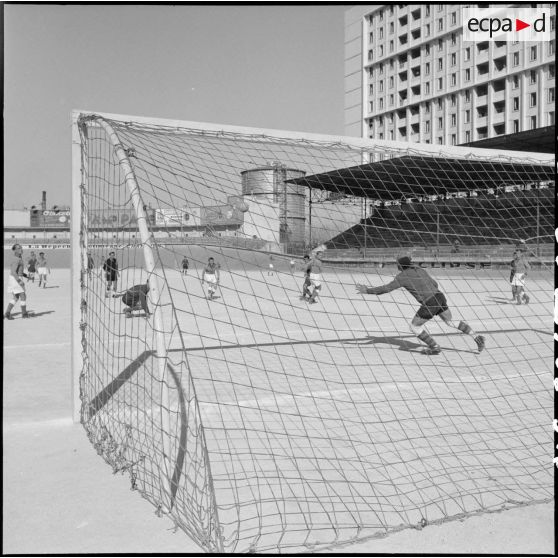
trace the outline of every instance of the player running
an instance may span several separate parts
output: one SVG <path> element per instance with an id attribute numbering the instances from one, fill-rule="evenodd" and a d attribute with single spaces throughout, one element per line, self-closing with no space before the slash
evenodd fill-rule
<path id="1" fill-rule="evenodd" d="M 426 354 L 435 355 L 441 353 L 441 348 L 435 341 L 424 326 L 426 322 L 438 315 L 447 325 L 473 337 L 478 349 L 479 353 L 485 348 L 485 338 L 481 335 L 477 335 L 465 321 L 460 321 L 457 325 L 452 319 L 452 314 L 448 307 L 445 295 L 439 290 L 437 282 L 423 269 L 414 265 L 410 257 L 404 256 L 397 259 L 397 264 L 400 271 L 390 283 L 376 287 L 370 287 L 360 284 L 356 284 L 357 292 L 364 294 L 374 294 L 378 295 L 390 292 L 401 287 L 405 288 L 421 305 L 412 320 L 410 326 L 411 331 L 428 346 L 422 352 Z"/>
<path id="2" fill-rule="evenodd" d="M 109 258 L 107 258 L 103 265 L 103 269 L 105 273 L 106 284 L 107 282 L 105 297 L 109 298 L 109 294 L 112 286 L 113 293 L 115 292 L 119 273 L 118 268 L 118 263 L 115 256 L 115 252 L 109 252 Z"/>
<path id="3" fill-rule="evenodd" d="M 122 301 L 125 307 L 124 312 L 127 318 L 133 317 L 133 310 L 143 310 L 146 318 L 150 316 L 150 312 L 147 303 L 147 295 L 149 291 L 149 285 L 147 281 L 145 284 L 135 285 L 123 293 L 115 293 L 112 295 L 114 299 L 122 295 Z"/>
<path id="4" fill-rule="evenodd" d="M 302 295 L 299 300 L 306 300 L 307 295 L 309 300 L 311 297 L 311 293 L 310 288 L 311 284 L 310 277 L 310 269 L 311 271 L 310 262 L 310 258 L 308 254 L 303 257 L 303 268 L 305 273 L 304 276 L 304 281 L 302 289 Z"/>
<path id="5" fill-rule="evenodd" d="M 28 318 L 29 315 L 26 308 L 26 296 L 24 283 L 22 277 L 27 277 L 24 271 L 24 264 L 22 256 L 23 251 L 20 244 L 15 244 L 12 246 L 13 258 L 10 264 L 10 274 L 8 280 L 8 293 L 12 296 L 4 314 L 4 318 L 11 320 L 15 319 L 11 315 L 11 311 L 19 299 L 22 313 L 22 318 Z"/>
<path id="6" fill-rule="evenodd" d="M 322 255 L 322 251 L 317 251 L 314 257 L 310 260 L 309 265 L 309 277 L 310 283 L 313 289 L 312 293 L 309 300 L 309 303 L 317 303 L 317 298 L 320 293 L 322 286 L 322 273 L 323 263 L 321 259 Z"/>
<path id="7" fill-rule="evenodd" d="M 35 274 L 37 269 L 37 258 L 34 251 L 32 251 L 29 258 L 27 263 L 28 267 L 27 269 L 28 273 L 27 281 L 29 282 L 30 281 L 34 283 Z"/>
<path id="8" fill-rule="evenodd" d="M 522 302 L 529 305 L 530 298 L 525 291 L 526 276 L 531 267 L 527 259 L 523 250 L 521 250 L 516 252 L 514 259 L 514 275 L 512 281 L 512 288 L 515 287 L 515 297 L 519 306 Z"/>
<path id="9" fill-rule="evenodd" d="M 189 268 L 189 261 L 187 257 L 185 255 L 182 260 L 182 269 L 181 273 L 185 275 L 186 275 Z"/>
<path id="10" fill-rule="evenodd" d="M 48 267 L 48 263 L 45 256 L 45 252 L 40 252 L 37 262 L 37 269 L 39 277 L 39 282 L 38 286 L 41 287 L 46 288 L 47 274 L 50 274 L 50 268 Z"/>
<path id="11" fill-rule="evenodd" d="M 274 268 L 273 257 L 274 256 L 270 255 L 269 259 L 268 276 L 272 276 L 274 273 Z"/>
<path id="12" fill-rule="evenodd" d="M 220 278 L 219 264 L 215 262 L 213 257 L 210 257 L 207 264 L 203 270 L 202 289 L 204 282 L 208 284 L 208 299 L 213 300 L 216 291 L 219 284 Z"/>

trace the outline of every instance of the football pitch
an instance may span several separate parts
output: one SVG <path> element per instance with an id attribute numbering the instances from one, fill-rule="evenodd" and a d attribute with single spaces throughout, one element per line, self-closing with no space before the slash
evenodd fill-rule
<path id="1" fill-rule="evenodd" d="M 172 296 L 177 313 L 164 324 L 184 333 L 170 344 L 169 359 L 177 366 L 187 365 L 194 380 L 210 453 L 217 457 L 226 446 L 226 458 L 212 460 L 216 493 L 226 507 L 230 477 L 241 478 L 236 499 L 249 501 L 255 492 L 250 480 L 255 474 L 270 481 L 258 484 L 258 497 L 263 502 L 259 520 L 247 517 L 246 524 L 276 520 L 271 502 L 288 483 L 293 495 L 305 488 L 296 481 L 301 464 L 350 463 L 343 476 L 361 488 L 358 498 L 378 501 L 378 514 L 367 518 L 370 525 L 420 523 L 416 510 L 428 495 L 434 503 L 426 512 L 434 525 L 441 516 L 459 515 L 464 503 L 447 499 L 447 494 L 476 493 L 485 509 L 498 508 L 501 503 L 491 490 L 496 484 L 510 499 L 521 490 L 521 478 L 527 474 L 539 491 L 549 473 L 536 467 L 536 446 L 550 444 L 551 389 L 546 398 L 533 395 L 551 383 L 552 334 L 546 328 L 551 319 L 552 279 L 537 271 L 530 278 L 531 303 L 522 307 L 511 303 L 504 271 L 489 270 L 478 272 L 433 270 L 457 319 L 464 319 L 487 339 L 486 349 L 479 355 L 472 339 L 435 321 L 430 329 L 444 350 L 434 357 L 424 355 L 407 325 L 418 305 L 402 290 L 382 297 L 355 295 L 354 283 L 381 284 L 393 277 L 393 269 L 327 273 L 318 305 L 300 301 L 301 274 L 283 269 L 269 276 L 264 268 L 242 274 L 224 269 L 216 300 L 205 299 L 197 268 L 191 268 L 185 278 L 175 269 L 166 274 L 170 289 L 163 293 L 163 304 Z M 47 424 L 49 429 L 74 428 L 63 420 L 70 416 L 69 271 L 53 270 L 48 290 L 29 286 L 29 309 L 37 316 L 31 320 L 13 320 L 5 330 L 5 418 L 7 479 L 25 495 L 25 485 L 17 480 L 16 470 L 26 470 L 39 458 L 48 472 L 48 455 L 63 454 L 65 441 L 47 449 L 36 443 L 27 444 L 16 468 L 12 447 L 20 447 L 21 437 L 36 438 Z M 506 552 L 553 552 L 552 516 L 546 503 L 434 526 L 422 532 L 413 530 L 343 548 L 343 552 L 469 552 L 491 552 Z M 321 469 L 321 486 L 332 486 L 331 493 L 308 494 L 308 513 L 325 514 L 324 503 L 356 497 L 339 491 L 338 469 Z M 5 492 L 4 532 L 23 514 L 21 498 L 11 490 Z M 43 547 L 55 552 L 79 552 L 84 543 L 70 537 L 71 548 L 44 533 Z M 115 539 L 109 552 L 133 551 L 133 532 Z M 128 268 L 121 277 L 120 288 L 137 283 L 142 271 Z M 286 527 L 301 521 L 300 510 L 285 504 Z M 532 527 L 532 536 L 513 537 L 518 514 L 523 525 Z M 34 548 L 28 536 L 11 542 L 12 552 Z M 79 482 L 68 462 L 54 474 Z M 24 501 L 36 499 L 35 509 L 47 504 L 47 493 L 39 491 Z M 119 298 L 106 301 L 114 317 L 123 310 Z M 504 398 L 509 406 L 504 414 L 494 408 L 493 397 Z M 144 318 L 138 316 L 126 322 L 137 332 Z M 487 473 L 474 478 L 462 472 L 477 468 Z M 497 531 L 483 539 L 482 523 Z M 176 544 L 175 540 L 159 543 L 169 551 Z M 464 421 L 459 434 L 451 417 Z M 183 535 L 180 548 L 195 546 Z M 100 484 L 104 473 L 111 478 L 109 467 L 100 468 Z M 38 520 L 26 505 L 31 525 Z M 503 471 L 502 458 L 514 465 Z M 520 433 L 519 439 L 509 440 L 509 432 Z M 340 525 L 350 518 L 338 512 Z M 478 440 L 478 429 L 491 434 Z M 92 450 L 89 459 L 103 461 Z M 75 436 L 86 437 L 79 425 Z M 427 486 L 435 476 L 437 489 Z M 374 463 L 368 470 L 357 464 Z M 323 443 L 326 424 L 328 444 Z"/>

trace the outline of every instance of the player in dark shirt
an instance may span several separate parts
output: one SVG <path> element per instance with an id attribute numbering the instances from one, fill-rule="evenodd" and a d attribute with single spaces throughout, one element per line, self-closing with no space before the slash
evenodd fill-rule
<path id="1" fill-rule="evenodd" d="M 309 300 L 312 294 L 310 290 L 311 283 L 310 276 L 311 267 L 310 264 L 310 258 L 308 254 L 303 257 L 303 268 L 305 273 L 304 277 L 304 281 L 302 289 L 302 295 L 299 300 L 306 300 L 307 295 Z"/>
<path id="2" fill-rule="evenodd" d="M 103 269 L 105 272 L 105 277 L 107 286 L 105 296 L 108 297 L 112 286 L 113 294 L 116 290 L 117 281 L 119 273 L 118 268 L 118 264 L 117 260 L 115 256 L 115 252 L 109 252 L 109 258 L 107 258 L 103 265 Z"/>
<path id="3" fill-rule="evenodd" d="M 437 282 L 423 269 L 412 264 L 411 258 L 404 256 L 397 259 L 398 268 L 400 272 L 390 283 L 377 287 L 369 287 L 360 284 L 356 284 L 357 292 L 364 294 L 374 294 L 378 295 L 390 292 L 399 288 L 404 288 L 421 304 L 410 325 L 411 331 L 428 346 L 423 352 L 427 354 L 437 354 L 441 352 L 441 347 L 437 344 L 424 326 L 426 322 L 438 315 L 447 325 L 473 337 L 480 353 L 485 348 L 485 337 L 477 335 L 465 321 L 461 321 L 457 324 L 453 321 L 451 312 L 448 307 L 445 295 L 439 290 Z"/>
<path id="4" fill-rule="evenodd" d="M 131 318 L 133 310 L 143 310 L 146 318 L 150 316 L 149 309 L 147 303 L 147 295 L 149 291 L 149 284 L 145 283 L 134 286 L 122 294 L 113 294 L 114 298 L 122 296 L 122 301 L 125 306 L 124 311 L 127 318 Z"/>

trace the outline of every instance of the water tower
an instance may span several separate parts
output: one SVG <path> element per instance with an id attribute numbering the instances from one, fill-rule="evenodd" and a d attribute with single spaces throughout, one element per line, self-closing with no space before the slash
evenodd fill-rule
<path id="1" fill-rule="evenodd" d="M 279 204 L 279 237 L 281 243 L 305 243 L 305 206 L 306 196 L 305 187 L 289 183 L 287 181 L 305 176 L 305 172 L 300 170 L 288 168 L 277 161 L 268 165 L 241 172 L 242 182 L 242 195 L 258 200 L 267 201 L 268 203 Z"/>

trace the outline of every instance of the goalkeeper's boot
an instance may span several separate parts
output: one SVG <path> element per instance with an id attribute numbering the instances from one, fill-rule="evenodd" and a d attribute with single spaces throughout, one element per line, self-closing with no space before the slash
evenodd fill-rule
<path id="1" fill-rule="evenodd" d="M 427 347 L 422 350 L 422 354 L 429 355 L 436 355 L 441 353 L 441 348 L 438 344 L 434 344 L 432 345 Z"/>
<path id="2" fill-rule="evenodd" d="M 7 312 L 4 314 L 4 318 L 10 320 L 14 320 L 14 319 L 10 312 Z"/>
<path id="3" fill-rule="evenodd" d="M 25 319 L 30 317 L 29 313 L 26 311 L 22 311 L 22 318 L 24 318 Z"/>
<path id="4" fill-rule="evenodd" d="M 477 345 L 479 354 L 481 352 L 482 352 L 485 347 L 485 340 L 484 336 L 480 335 L 477 335 L 474 339 Z"/>

